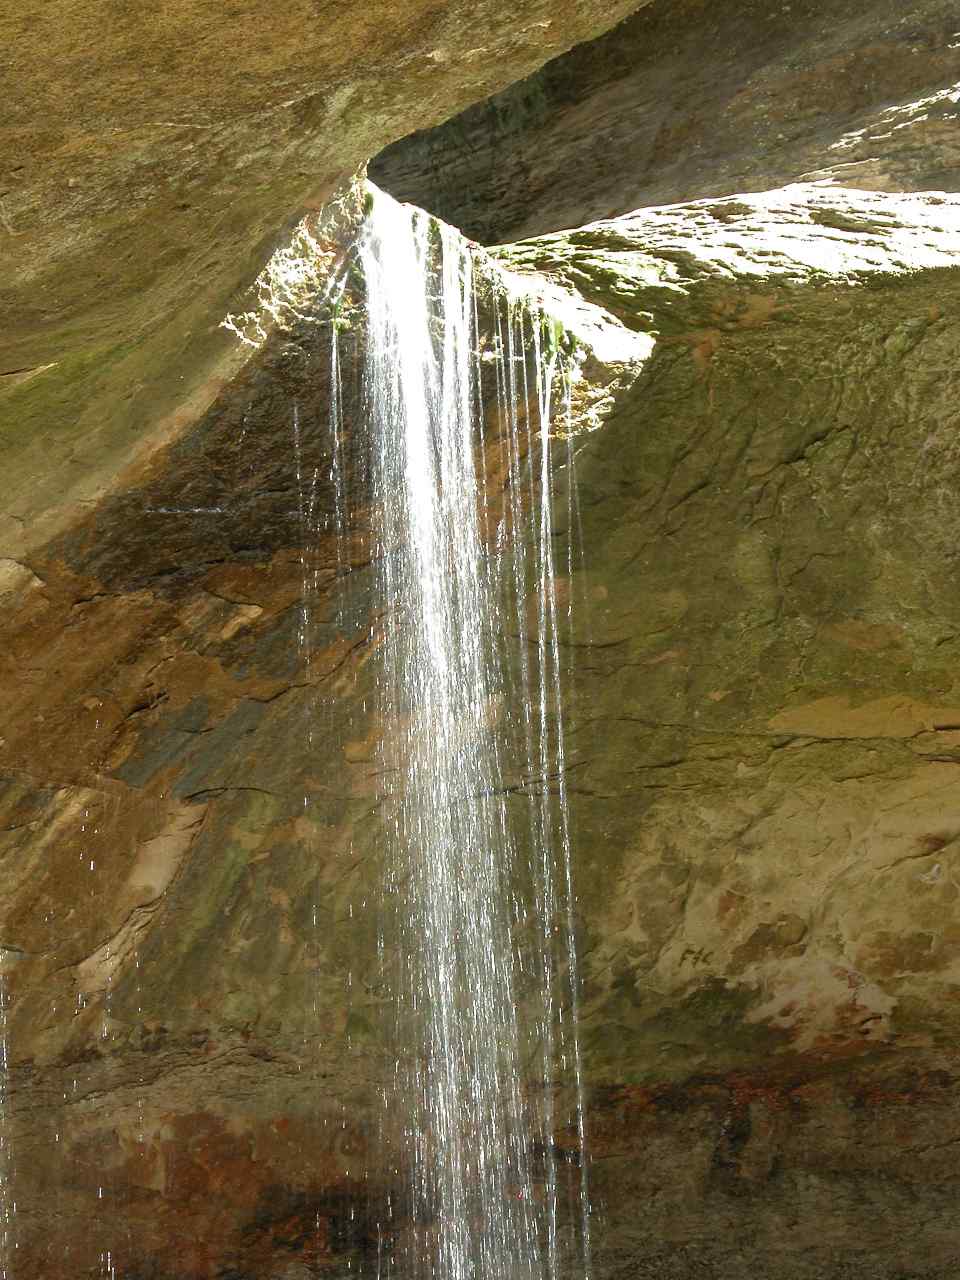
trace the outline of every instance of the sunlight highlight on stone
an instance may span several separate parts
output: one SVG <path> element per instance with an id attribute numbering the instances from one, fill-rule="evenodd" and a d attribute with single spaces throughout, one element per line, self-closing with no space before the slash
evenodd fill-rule
<path id="1" fill-rule="evenodd" d="M 608 222 L 596 222 L 577 232 L 578 242 L 612 254 L 622 279 L 633 287 L 633 296 L 645 289 L 684 291 L 685 258 L 695 270 L 731 280 L 741 276 L 776 277 L 801 283 L 825 276 L 854 284 L 861 278 L 880 273 L 895 274 L 956 266 L 960 260 L 960 197 L 954 193 L 929 192 L 908 194 L 853 190 L 820 182 L 793 184 L 776 190 L 639 210 Z M 564 239 L 559 234 L 527 242 L 542 251 Z M 526 248 L 522 243 L 510 251 L 515 257 Z"/>
<path id="2" fill-rule="evenodd" d="M 897 104 L 884 112 L 873 122 L 864 128 L 846 133 L 830 146 L 831 150 L 846 150 L 862 141 L 880 141 L 890 137 L 893 132 L 924 122 L 929 118 L 929 110 L 945 103 L 960 104 L 960 82 L 937 92 L 906 103 Z M 949 48 L 960 48 L 959 44 L 949 44 Z"/>

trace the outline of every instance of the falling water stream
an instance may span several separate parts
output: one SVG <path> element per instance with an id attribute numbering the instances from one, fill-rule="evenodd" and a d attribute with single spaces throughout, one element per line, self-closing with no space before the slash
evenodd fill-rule
<path id="1" fill-rule="evenodd" d="M 10 954 L 0 946 L 0 1280 L 14 1280 L 12 1265 L 15 1245 L 12 1229 L 16 1207 L 11 1184 L 13 1162 L 7 1123 L 7 1100 L 9 1076 L 9 1054 L 7 1036 L 7 1007 L 8 1001 L 4 962 Z"/>
<path id="2" fill-rule="evenodd" d="M 390 1263 L 404 1272 L 458 1280 L 523 1280 L 556 1275 L 574 1237 L 581 1275 L 588 1269 L 589 1250 L 575 1003 L 576 979 L 560 692 L 560 621 L 554 573 L 551 440 L 562 358 L 550 326 L 533 307 L 501 295 L 495 301 L 497 337 L 487 354 L 496 366 L 495 428 L 485 430 L 474 271 L 470 248 L 454 230 L 377 192 L 363 230 L 360 251 L 367 297 L 366 401 L 374 510 L 379 513 L 379 590 L 385 614 L 378 695 L 389 830 L 383 914 L 393 922 L 394 947 L 383 947 L 384 988 L 389 991 L 396 1067 L 384 1094 L 385 1129 L 407 1174 L 412 1237 Z M 495 509 L 486 480 L 492 459 L 504 493 Z M 573 1102 L 560 1135 L 557 1100 L 566 1084 Z M 563 1214 L 562 1189 L 568 1188 L 575 1212 Z"/>
<path id="3" fill-rule="evenodd" d="M 561 690 L 567 601 L 558 591 L 553 490 L 557 472 L 571 465 L 569 381 L 558 329 L 530 300 L 514 295 L 455 230 L 375 190 L 356 245 L 366 302 L 363 435 L 376 538 L 377 696 L 386 839 L 380 910 L 379 972 L 390 1064 L 382 1094 L 381 1154 L 398 1176 L 377 1273 L 449 1280 L 554 1280 L 562 1273 L 588 1278 L 590 1251 L 580 1058 L 576 1030 L 577 977 Z M 339 539 L 335 577 L 346 577 L 347 438 L 336 317 L 331 343 L 331 481 L 335 510 L 325 526 Z M 0 1280 L 14 1280 L 9 1146 L 4 1102 L 7 1086 L 6 994 L 0 969 Z M 318 475 L 301 467 L 301 420 L 295 404 L 292 429 L 303 537 L 318 529 Z M 301 646 L 309 651 L 319 582 L 316 569 L 304 556 Z M 118 1274 L 107 1251 L 102 1274 Z"/>

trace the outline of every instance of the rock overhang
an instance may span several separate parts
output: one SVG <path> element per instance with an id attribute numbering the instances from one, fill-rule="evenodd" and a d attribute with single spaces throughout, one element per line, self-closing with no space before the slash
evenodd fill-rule
<path id="1" fill-rule="evenodd" d="M 599 1192 L 611 1206 L 602 1267 L 651 1262 L 664 1272 L 828 1274 L 856 1238 L 877 1274 L 901 1275 L 921 1251 L 950 1275 L 950 1143 L 955 1140 L 955 811 L 956 491 L 955 194 L 870 193 L 817 184 L 654 207 L 496 252 L 543 294 L 587 295 L 613 326 L 657 346 L 578 456 L 586 540 L 582 579 L 592 616 L 577 637 L 582 691 L 571 693 L 573 796 L 580 826 L 586 1037 Z M 337 1224 L 368 1195 L 348 1172 L 367 1156 L 364 1101 L 372 1060 L 365 1006 L 344 1012 L 341 964 L 360 974 L 371 924 L 343 922 L 366 893 L 355 840 L 374 823 L 371 736 L 318 742 L 316 769 L 290 746 L 319 684 L 330 678 L 345 706 L 370 654 L 325 634 L 322 660 L 299 685 L 290 663 L 302 574 L 288 473 L 267 513 L 242 466 L 223 468 L 244 427 L 243 380 L 216 391 L 214 412 L 177 422 L 172 446 L 58 544 L 66 556 L 0 561 L 10 631 L 8 692 L 20 699 L 5 736 L 4 851 L 24 860 L 14 920 L 39 926 L 5 973 L 36 982 L 37 1003 L 16 1049 L 23 1149 L 45 1150 L 47 1115 L 75 1161 L 98 1170 L 112 1206 L 125 1201 L 145 1256 L 159 1257 L 186 1223 L 182 1266 L 287 1266 L 338 1266 L 353 1248 Z M 232 536 L 211 509 L 189 538 L 176 534 L 177 507 L 220 502 L 195 488 L 209 474 L 247 496 Z M 258 405 L 256 467 L 275 477 L 288 440 L 254 364 L 243 373 Z M 322 861 L 326 890 L 321 929 L 336 964 L 297 950 L 310 933 L 305 890 Z M 24 1239 L 44 1242 L 41 1160 L 24 1185 Z M 69 857 L 85 848 L 110 887 L 105 918 Z M 654 1236 L 684 1238 L 672 1259 L 630 1232 L 641 1201 Z M 68 887 L 79 903 L 75 932 L 40 918 Z M 107 968 L 136 933 L 143 963 L 124 976 Z M 151 538 L 141 497 L 174 460 L 149 514 L 166 532 Z M 115 1241 L 107 1216 L 85 1224 L 90 1249 Z M 81 551 L 80 527 L 103 579 L 62 562 Z M 45 1008 L 68 1008 L 83 985 L 91 1003 L 58 1026 Z M 197 1189 L 232 1209 L 212 1222 L 194 1199 Z M 863 1218 L 863 1197 L 882 1204 L 890 1226 Z M 825 1247 L 814 1226 L 829 1212 L 838 1232 Z M 66 1219 L 77 1226 L 80 1182 L 65 1197 Z M 916 1224 L 915 1187 L 938 1210 Z M 291 389 L 288 370 L 274 360 L 280 402 Z M 305 817 L 298 787 L 324 792 Z"/>

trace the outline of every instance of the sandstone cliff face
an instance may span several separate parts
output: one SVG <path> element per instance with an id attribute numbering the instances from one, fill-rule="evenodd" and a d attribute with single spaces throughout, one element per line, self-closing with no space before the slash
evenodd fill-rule
<path id="1" fill-rule="evenodd" d="M 920 0 L 906 8 L 895 0 L 793 0 L 789 5 L 747 0 L 721 6 L 697 0 L 648 5 L 601 37 L 443 125 L 398 141 L 373 162 L 370 176 L 399 197 L 428 207 L 483 243 L 497 243 L 584 224 L 643 206 L 774 188 L 797 180 L 828 179 L 846 187 L 885 191 L 956 190 L 960 172 L 956 125 L 960 88 L 960 39 L 955 7 L 946 0 Z"/>
<path id="2" fill-rule="evenodd" d="M 602 32 L 639 6 L 637 0 L 569 0 L 560 9 L 544 0 L 523 0 L 507 14 L 496 0 L 442 5 L 406 0 L 365 8 L 322 0 L 239 0 L 226 11 L 199 0 L 176 0 L 154 14 L 123 3 L 19 3 L 5 16 L 5 113 L 0 129 L 0 240 L 4 266 L 0 288 L 0 441 L 8 487 L 0 506 L 0 554 L 16 556 L 70 524 L 117 480 L 204 410 L 239 365 L 235 350 L 217 324 L 304 211 L 319 208 L 341 181 L 385 144 L 415 128 L 430 126 L 535 69 L 548 58 Z"/>
<path id="3" fill-rule="evenodd" d="M 694 1000 L 688 1026 L 676 1006 L 705 987 L 721 1023 L 725 983 L 737 1029 L 726 1049 L 731 1068 L 754 1059 L 762 1037 L 767 1060 L 810 1051 L 878 1051 L 899 1042 L 948 1053 L 957 1035 L 949 999 L 958 961 L 949 855 L 960 811 L 955 769 L 960 720 L 951 653 L 956 630 L 953 523 L 957 379 L 951 358 L 960 204 L 955 198 L 889 197 L 797 187 L 786 196 L 673 207 L 513 247 L 508 259 L 574 279 L 630 321 L 645 303 L 662 334 L 652 361 L 582 451 L 579 473 L 584 549 L 582 630 L 572 770 L 582 819 L 595 812 L 599 827 L 582 845 L 605 860 L 585 882 L 593 887 L 599 932 L 589 953 L 597 1010 L 588 1016 L 611 1061 L 667 1017 L 683 1074 L 721 1065 L 715 1025 Z M 874 264 L 839 288 L 829 274 L 851 268 L 869 224 Z M 663 1072 L 662 1046 L 655 1045 L 636 1079 Z M 897 278 L 888 251 L 929 267 Z M 623 863 L 609 862 L 618 813 L 623 815 Z"/>
<path id="4" fill-rule="evenodd" d="M 660 1274 L 779 1275 L 906 1274 L 918 1250 L 945 1276 L 955 1247 L 950 1170 L 957 1026 L 951 994 L 957 955 L 952 918 L 959 698 L 951 665 L 955 385 L 956 202 L 797 189 L 778 199 L 711 202 L 634 216 L 507 250 L 508 266 L 578 288 L 622 323 L 658 335 L 647 364 L 626 369 L 577 452 L 583 561 L 565 590 L 577 607 L 567 710 L 584 978 L 583 1029 L 602 1267 Z M 37 1274 L 96 1273 L 105 1254 L 133 1275 L 303 1275 L 369 1261 L 389 1176 L 379 1165 L 371 1091 L 381 1069 L 373 965 L 380 830 L 377 725 L 366 711 L 377 657 L 363 501 L 353 504 L 350 610 L 337 620 L 330 589 L 337 554 L 321 530 L 304 542 L 296 467 L 326 470 L 327 349 L 312 336 L 273 342 L 136 488 L 118 494 L 27 566 L 7 562 L 7 690 L 4 954 L 14 1088 L 7 1123 L 17 1182 L 20 1259 Z M 304 452 L 295 457 L 290 416 L 296 401 Z M 52 1232 L 43 1207 L 52 1196 L 60 1207 Z"/>
<path id="5" fill-rule="evenodd" d="M 955 541 L 957 386 L 955 371 L 958 203 L 955 197 L 887 197 L 798 186 L 780 194 L 660 209 L 509 248 L 503 256 L 572 283 L 634 325 L 644 313 L 661 336 L 649 364 L 578 458 L 584 559 L 571 591 L 581 601 L 569 775 L 580 851 L 585 1046 L 596 1106 L 595 1187 L 608 1196 L 607 1264 L 654 1275 L 948 1275 L 957 1262 L 955 1186 L 958 962 L 954 850 L 958 831 Z M 894 259 L 928 267 L 896 275 Z"/>
<path id="6" fill-rule="evenodd" d="M 830 25 L 828 7 L 742 5 L 711 29 L 700 6 L 656 2 L 625 30 L 625 62 L 643 31 L 645 66 L 676 67 L 721 95 L 687 123 L 704 150 L 653 148 L 648 173 L 657 199 L 711 196 L 509 246 L 498 256 L 555 302 L 572 293 L 607 312 L 609 333 L 639 337 L 632 355 L 587 358 L 577 462 L 579 505 L 569 597 L 575 605 L 566 706 L 598 1265 L 602 1276 L 942 1279 L 957 1274 L 958 876 L 960 717 L 957 586 L 960 208 L 946 191 L 903 198 L 807 184 L 757 197 L 726 194 L 759 173 L 767 186 L 833 165 L 833 141 L 862 128 L 863 187 L 955 187 L 946 83 L 955 74 L 949 13 L 931 3 L 895 19 L 878 5 Z M 19 436 L 4 454 L 11 536 L 0 564 L 0 958 L 9 1082 L 1 1124 L 16 1203 L 11 1278 L 110 1275 L 157 1280 L 338 1275 L 372 1265 L 392 1173 L 381 1165 L 372 1103 L 384 1065 L 371 967 L 378 925 L 372 890 L 384 850 L 376 744 L 385 729 L 368 710 L 379 650 L 365 493 L 353 485 L 345 563 L 329 532 L 333 495 L 321 487 L 315 522 L 304 522 L 302 474 L 327 472 L 328 328 L 276 334 L 256 357 L 231 350 L 226 384 L 203 383 L 222 349 L 209 331 L 259 236 L 299 202 L 285 177 L 220 245 L 224 275 L 177 311 L 191 278 L 155 282 L 136 307 L 168 306 L 178 318 L 108 356 L 94 335 L 134 314 L 122 299 L 100 316 L 77 295 L 77 357 L 10 387 L 2 404 Z M 518 58 L 461 80 L 474 29 L 449 13 L 450 62 L 430 60 L 451 96 L 424 99 L 401 56 L 394 64 L 408 128 L 518 75 L 537 59 L 499 20 L 488 25 Z M 753 89 L 708 76 L 688 53 L 695 31 L 752 37 Z M 292 20 L 271 74 L 248 79 L 236 121 L 217 126 L 222 161 L 235 155 L 232 129 L 257 131 L 300 30 Z M 380 117 L 358 108 L 349 163 L 333 142 L 320 187 L 388 139 Z M 737 101 L 752 122 L 780 110 L 769 148 L 730 160 Z M 348 428 L 356 431 L 362 324 L 342 335 Z M 793 102 L 783 87 L 791 58 L 810 112 L 790 146 L 772 146 Z M 866 87 L 835 118 L 809 87 L 835 82 Z M 290 107 L 290 156 L 328 135 Z M 573 207 L 554 171 L 539 230 Z M 500 226 L 523 225 L 530 206 L 515 182 Z M 597 11 L 579 6 L 564 42 L 593 33 Z M 589 119 L 610 80 L 602 58 L 583 112 Z M 397 32 L 371 26 L 354 37 L 385 51 Z M 939 105 L 901 117 L 896 106 L 940 93 Z M 216 204 L 219 181 L 205 170 L 197 192 Z M 628 198 L 618 159 L 609 206 Z M 535 114 L 518 146 L 545 137 Z M 622 68 L 629 105 L 643 80 Z"/>

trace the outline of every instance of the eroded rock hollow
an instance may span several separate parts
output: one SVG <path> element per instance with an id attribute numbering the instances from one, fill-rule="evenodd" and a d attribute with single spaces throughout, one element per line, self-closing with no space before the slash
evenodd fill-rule
<path id="1" fill-rule="evenodd" d="M 510 6 L 393 6 L 386 16 L 318 4 L 213 14 L 198 4 L 101 29 L 92 5 L 58 28 L 49 9 L 14 21 L 16 64 L 39 69 L 15 103 L 0 226 L 9 261 L 0 410 L 0 1033 L 0 1205 L 7 1279 L 241 1280 L 370 1274 L 396 1170 L 385 1167 L 371 1114 L 385 1067 L 376 1014 L 374 881 L 384 852 L 383 794 L 373 687 L 379 651 L 369 496 L 350 466 L 345 538 L 304 522 L 303 476 L 317 475 L 311 510 L 329 514 L 330 314 L 319 307 L 271 328 L 255 354 L 219 323 L 263 300 L 243 290 L 301 214 L 331 263 L 343 263 L 356 220 L 331 225 L 323 202 L 368 157 L 376 180 L 491 246 L 492 269 L 512 272 L 577 339 L 582 377 L 574 390 L 576 502 L 557 466 L 559 592 L 573 604 L 563 687 L 596 1275 L 607 1277 L 952 1280 L 960 1262 L 958 1051 L 960 768 L 960 334 L 959 21 L 948 3 L 841 5 L 824 0 Z M 360 430 L 364 328 L 360 319 L 339 331 L 346 440 Z M 483 469 L 492 503 L 504 485 L 492 455 Z"/>

